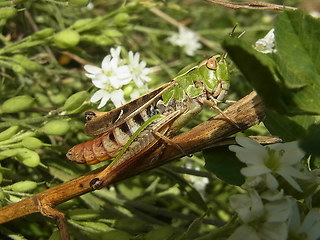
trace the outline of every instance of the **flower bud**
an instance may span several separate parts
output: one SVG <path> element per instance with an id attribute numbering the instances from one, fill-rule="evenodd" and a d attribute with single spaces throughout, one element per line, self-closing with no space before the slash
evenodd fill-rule
<path id="1" fill-rule="evenodd" d="M 64 49 L 69 48 L 76 46 L 79 42 L 80 41 L 80 37 L 79 33 L 73 30 L 67 29 L 64 30 L 58 33 L 54 36 L 54 42 L 58 48 Z"/>
<path id="2" fill-rule="evenodd" d="M 43 66 L 35 62 L 30 60 L 26 57 L 22 55 L 14 55 L 13 58 L 14 59 L 16 63 L 20 64 L 23 68 L 29 72 L 33 73 L 34 72 L 42 72 L 44 70 Z"/>
<path id="3" fill-rule="evenodd" d="M 115 29 L 111 29 L 110 28 L 103 30 L 103 34 L 106 36 L 111 37 L 119 37 L 123 36 L 123 33 Z"/>
<path id="4" fill-rule="evenodd" d="M 121 13 L 117 14 L 114 18 L 114 24 L 118 27 L 125 27 L 128 23 L 130 20 L 130 16 L 126 13 Z"/>
<path id="5" fill-rule="evenodd" d="M 68 1 L 69 5 L 70 6 L 75 7 L 79 7 L 78 8 L 87 6 L 89 1 L 87 0 L 70 0 Z"/>
<path id="6" fill-rule="evenodd" d="M 14 72 L 17 73 L 22 74 L 26 74 L 26 70 L 20 65 L 16 64 L 12 64 L 12 67 L 11 67 Z"/>
<path id="7" fill-rule="evenodd" d="M 87 25 L 91 22 L 92 22 L 92 19 L 90 18 L 84 18 L 86 19 L 81 19 L 77 20 L 74 24 L 72 24 L 71 28 L 78 29 L 76 28 L 80 28 Z"/>
<path id="8" fill-rule="evenodd" d="M 12 137 L 12 136 L 18 132 L 19 128 L 19 126 L 11 126 L 11 127 L 5 130 L 0 133 L 0 141 L 6 140 Z"/>
<path id="9" fill-rule="evenodd" d="M 24 150 L 20 150 L 16 157 L 17 157 L 17 159 L 25 165 L 29 167 L 35 167 L 39 165 L 40 163 L 40 157 L 38 153 L 34 151 L 30 150 L 26 148 L 22 149 Z"/>
<path id="10" fill-rule="evenodd" d="M 36 32 L 32 35 L 32 39 L 36 40 L 43 39 L 50 36 L 54 33 L 54 29 L 52 28 L 46 28 L 44 29 Z"/>
<path id="11" fill-rule="evenodd" d="M 17 9 L 13 7 L 4 7 L 0 8 L 0 19 L 6 19 L 13 18 L 17 13 Z"/>
<path id="12" fill-rule="evenodd" d="M 36 92 L 34 95 L 37 101 L 40 106 L 45 108 L 49 108 L 53 107 L 53 105 L 50 100 L 48 96 L 47 95 L 42 93 Z"/>
<path id="13" fill-rule="evenodd" d="M 5 159 L 9 157 L 16 156 L 19 152 L 22 149 L 20 148 L 16 148 L 14 149 L 10 149 L 4 150 L 0 152 L 0 160 L 1 160 Z"/>
<path id="14" fill-rule="evenodd" d="M 101 36 L 97 36 L 95 39 L 95 43 L 100 46 L 108 46 L 114 44 L 114 42 L 111 38 L 104 36 L 99 35 Z"/>
<path id="15" fill-rule="evenodd" d="M 50 96 L 51 101 L 54 103 L 54 104 L 59 106 L 63 104 L 66 100 L 66 96 L 64 92 L 60 92 L 55 94 L 51 93 Z"/>
<path id="16" fill-rule="evenodd" d="M 21 181 L 13 184 L 9 186 L 12 191 L 17 192 L 28 192 L 33 190 L 37 187 L 37 183 L 33 181 L 25 180 L 27 181 Z"/>
<path id="17" fill-rule="evenodd" d="M 16 96 L 5 101 L 2 106 L 2 113 L 13 113 L 23 111 L 28 109 L 31 108 L 34 102 L 34 98 L 33 98 L 29 96 Z"/>
<path id="18" fill-rule="evenodd" d="M 86 99 L 88 95 L 89 94 L 85 91 L 80 91 L 82 92 L 78 92 L 70 96 L 66 101 L 64 105 L 64 107 L 67 111 L 71 111 L 74 110 L 82 105 L 82 104 Z"/>
<path id="19" fill-rule="evenodd" d="M 64 120 L 52 120 L 44 125 L 43 130 L 46 134 L 51 135 L 63 135 L 67 133 L 70 127 L 68 122 Z"/>
<path id="20" fill-rule="evenodd" d="M 22 140 L 22 145 L 27 148 L 31 150 L 37 149 L 41 148 L 43 144 L 42 141 L 34 137 L 27 137 Z"/>
<path id="21" fill-rule="evenodd" d="M 81 42 L 95 43 L 96 39 L 96 36 L 93 35 L 83 34 L 80 36 Z"/>

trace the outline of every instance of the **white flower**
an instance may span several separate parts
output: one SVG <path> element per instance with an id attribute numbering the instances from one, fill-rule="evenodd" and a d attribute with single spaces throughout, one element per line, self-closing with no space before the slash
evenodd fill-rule
<path id="1" fill-rule="evenodd" d="M 276 52 L 275 45 L 275 40 L 274 29 L 272 28 L 267 34 L 264 38 L 260 39 L 255 43 L 255 47 L 257 51 L 264 53 L 269 53 Z"/>
<path id="2" fill-rule="evenodd" d="M 118 58 L 113 58 L 109 55 L 107 55 L 103 60 L 101 66 L 101 68 L 95 66 L 89 65 L 85 65 L 84 68 L 88 73 L 84 74 L 88 77 L 91 78 L 93 83 L 96 87 L 106 89 L 110 87 L 117 88 L 115 89 L 122 87 L 122 86 L 127 84 L 131 81 L 131 77 L 130 72 L 128 66 L 124 65 L 125 66 L 118 66 Z"/>
<path id="3" fill-rule="evenodd" d="M 135 91 L 131 93 L 130 96 L 130 97 L 132 100 L 138 98 L 140 95 L 141 94 L 137 91 Z"/>
<path id="4" fill-rule="evenodd" d="M 128 61 L 129 65 L 124 65 L 123 62 L 126 62 L 120 59 L 121 47 L 115 48 L 110 48 L 110 55 L 107 55 L 103 60 L 101 64 L 101 68 L 95 66 L 89 65 L 85 65 L 84 68 L 87 72 L 85 75 L 90 78 L 95 86 L 100 89 L 92 96 L 90 101 L 95 103 L 101 100 L 101 101 L 98 107 L 99 108 L 103 107 L 107 103 L 109 99 L 113 102 L 116 107 L 118 107 L 125 103 L 123 90 L 120 88 L 130 83 L 132 79 L 138 87 L 146 87 L 145 83 L 151 80 L 147 75 L 150 71 L 146 66 L 146 62 L 142 61 L 139 64 L 140 53 L 133 54 L 130 50 Z"/>
<path id="5" fill-rule="evenodd" d="M 115 48 L 117 49 L 111 48 L 111 55 L 107 55 L 103 60 L 101 64 L 101 68 L 95 66 L 89 65 L 85 65 L 84 68 L 88 73 L 84 74 L 88 77 L 91 78 L 92 82 L 96 87 L 100 89 L 92 96 L 90 101 L 95 103 L 101 100 L 101 101 L 98 107 L 99 108 L 103 107 L 107 102 L 110 99 L 114 104 L 117 107 L 121 106 L 125 101 L 123 96 L 123 92 L 120 88 L 124 85 L 128 84 L 131 80 L 131 75 L 129 69 L 127 65 L 118 66 L 120 53 L 120 47 Z"/>
<path id="6" fill-rule="evenodd" d="M 121 89 L 115 90 L 111 92 L 110 93 L 104 90 L 100 89 L 101 90 L 96 91 L 92 97 L 91 97 L 90 101 L 95 103 L 101 100 L 100 105 L 99 103 L 98 109 L 102 107 L 107 103 L 109 99 L 114 103 L 115 107 L 119 107 L 125 103 L 124 94 L 122 90 Z"/>
<path id="7" fill-rule="evenodd" d="M 227 240 L 246 239 L 250 239 L 277 240 L 283 240 L 287 239 L 287 226 L 286 222 L 289 216 L 290 202 L 285 198 L 279 198 L 275 201 L 269 202 L 263 205 L 263 201 L 255 190 L 249 190 L 247 194 L 240 194 L 234 195 L 230 197 L 230 203 L 232 208 L 237 212 L 239 217 L 243 222 L 244 224 L 239 227 L 235 231 Z"/>
<path id="8" fill-rule="evenodd" d="M 91 2 L 89 2 L 86 7 L 90 10 L 94 9 L 94 4 Z"/>
<path id="9" fill-rule="evenodd" d="M 249 189 L 248 194 L 239 194 L 233 195 L 229 198 L 231 207 L 237 212 L 239 217 L 244 223 L 248 223 L 262 216 L 264 210 L 262 201 L 258 194 L 255 190 L 250 190 Z"/>
<path id="10" fill-rule="evenodd" d="M 309 14 L 315 18 L 320 18 L 320 12 L 314 10 L 309 13 Z"/>
<path id="11" fill-rule="evenodd" d="M 241 169 L 241 173 L 246 177 L 252 178 L 259 177 L 265 181 L 267 187 L 273 190 L 277 188 L 279 184 L 274 175 L 279 175 L 285 179 L 288 183 L 298 191 L 302 191 L 302 190 L 294 178 L 303 179 L 309 179 L 310 177 L 304 172 L 299 171 L 300 161 L 305 154 L 298 146 L 297 142 L 282 143 L 272 144 L 265 147 L 254 141 L 249 138 L 236 136 L 236 141 L 240 146 L 233 145 L 228 148 L 235 153 L 239 160 L 247 164 L 247 167 Z"/>
<path id="12" fill-rule="evenodd" d="M 292 206 L 289 218 L 289 223 L 290 235 L 295 236 L 295 239 L 301 239 L 316 240 L 320 238 L 320 209 L 312 208 L 304 218 L 303 222 L 301 223 L 300 215 L 296 200 L 292 199 L 291 198 L 291 202 Z"/>
<path id="13" fill-rule="evenodd" d="M 110 53 L 113 59 L 114 59 L 118 62 L 120 58 L 121 47 L 119 45 L 116 49 L 112 48 L 110 49 Z"/>
<path id="14" fill-rule="evenodd" d="M 256 229 L 249 225 L 242 225 L 238 228 L 235 231 L 228 239 L 229 240 L 237 240 L 241 239 L 250 240 L 287 240 L 287 227 L 286 223 L 264 223 L 259 226 L 259 229 Z"/>
<path id="15" fill-rule="evenodd" d="M 145 82 L 149 82 L 151 79 L 151 78 L 147 76 L 150 72 L 150 68 L 146 68 L 146 62 L 144 61 L 142 61 L 139 63 L 140 54 L 138 53 L 133 54 L 133 52 L 131 51 L 129 51 L 129 65 L 128 65 L 130 72 L 131 76 L 137 87 L 141 87 L 145 85 Z"/>
<path id="16" fill-rule="evenodd" d="M 199 38 L 193 31 L 187 30 L 187 29 L 183 27 L 179 27 L 179 33 L 172 34 L 168 39 L 168 41 L 172 44 L 183 48 L 187 55 L 192 56 L 193 56 L 196 50 L 200 48 L 201 48 L 201 44 L 199 42 Z"/>

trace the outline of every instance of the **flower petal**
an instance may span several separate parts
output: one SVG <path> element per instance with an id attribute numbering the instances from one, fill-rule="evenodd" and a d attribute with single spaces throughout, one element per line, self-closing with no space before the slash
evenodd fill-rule
<path id="1" fill-rule="evenodd" d="M 247 177 L 252 177 L 257 176 L 271 172 L 272 171 L 265 166 L 263 165 L 253 165 L 241 169 L 241 174 L 242 174 Z"/>
<path id="2" fill-rule="evenodd" d="M 265 174 L 265 180 L 266 184 L 269 189 L 274 190 L 278 188 L 279 184 L 276 178 L 270 173 L 269 174 Z"/>
<path id="3" fill-rule="evenodd" d="M 246 225 L 242 225 L 234 231 L 234 233 L 226 240 L 237 240 L 241 239 L 250 240 L 260 240 L 260 239 L 255 230 L 253 227 Z"/>
<path id="4" fill-rule="evenodd" d="M 305 156 L 305 153 L 299 148 L 297 140 L 293 142 L 290 142 L 282 144 L 276 144 L 270 145 L 270 148 L 279 151 L 283 150 L 284 152 L 284 153 L 281 160 L 287 164 L 291 164 L 290 165 L 294 164 L 299 163 L 301 159 Z"/>
<path id="5" fill-rule="evenodd" d="M 300 192 L 304 192 L 303 191 L 299 185 L 292 177 L 288 175 L 280 174 L 291 186 Z"/>
<path id="6" fill-rule="evenodd" d="M 281 191 L 275 190 L 267 190 L 260 194 L 261 198 L 264 199 L 268 200 L 269 201 L 274 201 L 283 199 L 284 194 L 282 189 Z"/>
<path id="7" fill-rule="evenodd" d="M 124 92 L 120 89 L 118 90 L 116 90 L 111 93 L 111 101 L 114 103 L 115 107 L 119 107 L 126 103 L 124 97 Z"/>
<path id="8" fill-rule="evenodd" d="M 91 98 L 90 101 L 94 103 L 95 103 L 101 99 L 108 94 L 106 91 L 102 90 L 98 90 L 98 92 L 97 90 Z"/>
<path id="9" fill-rule="evenodd" d="M 106 55 L 102 61 L 101 66 L 103 70 L 104 71 L 108 71 L 110 68 L 111 57 L 112 56 L 108 55 L 107 56 Z"/>
<path id="10" fill-rule="evenodd" d="M 106 105 L 106 104 L 110 98 L 109 96 L 104 96 L 101 100 L 101 101 L 97 108 L 99 109 Z"/>
<path id="11" fill-rule="evenodd" d="M 287 226 L 285 222 L 279 223 L 271 223 L 267 222 L 262 225 L 259 230 L 259 236 L 261 240 L 287 240 L 288 235 Z"/>
<path id="12" fill-rule="evenodd" d="M 117 59 L 117 62 L 120 57 L 121 47 L 119 46 L 116 48 L 111 48 L 110 50 L 111 56 L 115 59 Z"/>
<path id="13" fill-rule="evenodd" d="M 84 68 L 88 73 L 93 74 L 97 74 L 102 72 L 102 69 L 98 67 L 91 65 L 84 65 Z"/>
<path id="14" fill-rule="evenodd" d="M 265 204 L 266 217 L 266 221 L 269 222 L 284 222 L 288 219 L 289 215 L 290 208 L 291 206 L 289 201 L 285 198 L 284 199 L 267 203 L 268 204 Z"/>
<path id="15" fill-rule="evenodd" d="M 265 148 L 262 145 L 255 141 L 247 137 L 240 136 L 236 136 L 235 140 L 239 145 L 245 147 L 243 148 L 249 149 L 255 151 L 259 151 L 266 152 Z"/>

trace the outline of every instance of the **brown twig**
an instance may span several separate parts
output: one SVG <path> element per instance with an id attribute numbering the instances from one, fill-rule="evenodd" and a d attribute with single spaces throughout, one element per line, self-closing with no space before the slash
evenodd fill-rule
<path id="1" fill-rule="evenodd" d="M 262 10 L 271 10 L 282 11 L 285 9 L 297 9 L 297 8 L 289 6 L 280 5 L 264 2 L 259 1 L 245 2 L 234 2 L 218 0 L 206 0 L 213 3 L 219 5 L 229 8 L 236 9 L 243 9 Z"/>
<path id="2" fill-rule="evenodd" d="M 37 194 L 14 204 L 3 207 L 0 211 L 0 224 L 19 218 L 32 213 L 39 212 L 51 218 L 57 219 L 61 231 L 65 231 L 64 217 L 62 213 L 56 212 L 53 208 L 58 205 L 77 196 L 93 191 L 89 183 L 106 167 L 102 167 L 72 180 Z M 179 145 L 186 153 L 191 153 L 199 151 L 209 146 L 212 146 L 240 130 L 219 114 L 218 115 L 199 125 L 192 129 L 173 138 L 172 141 Z M 125 162 L 112 170 L 107 176 L 106 186 L 118 181 L 138 174 L 144 171 L 164 164 L 182 155 L 180 151 L 174 147 L 163 145 L 152 153 L 145 155 L 138 159 L 133 159 L 129 162 Z M 229 107 L 224 112 L 239 125 L 242 129 L 246 129 L 260 122 L 264 116 L 264 109 L 260 97 L 254 92 L 248 95 Z M 69 239 L 65 235 L 63 239 Z"/>

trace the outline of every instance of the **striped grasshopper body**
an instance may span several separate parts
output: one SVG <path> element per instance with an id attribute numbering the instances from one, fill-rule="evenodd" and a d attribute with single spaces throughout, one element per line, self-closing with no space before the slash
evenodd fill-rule
<path id="1" fill-rule="evenodd" d="M 85 114 L 88 121 L 85 127 L 85 131 L 86 135 L 100 136 L 92 140 L 75 146 L 68 151 L 67 156 L 71 161 L 79 163 L 94 164 L 114 158 L 140 126 L 151 117 L 157 114 L 162 114 L 163 117 L 153 122 L 139 134 L 130 145 L 121 158 L 124 161 L 138 155 L 144 154 L 158 142 L 160 138 L 168 139 L 196 114 L 200 112 L 204 103 L 210 103 L 211 107 L 224 100 L 229 88 L 229 79 L 227 67 L 224 57 L 219 54 L 203 61 L 198 65 L 184 72 L 178 76 L 171 82 L 164 85 L 126 104 L 121 107 L 106 113 L 90 111 Z"/>

